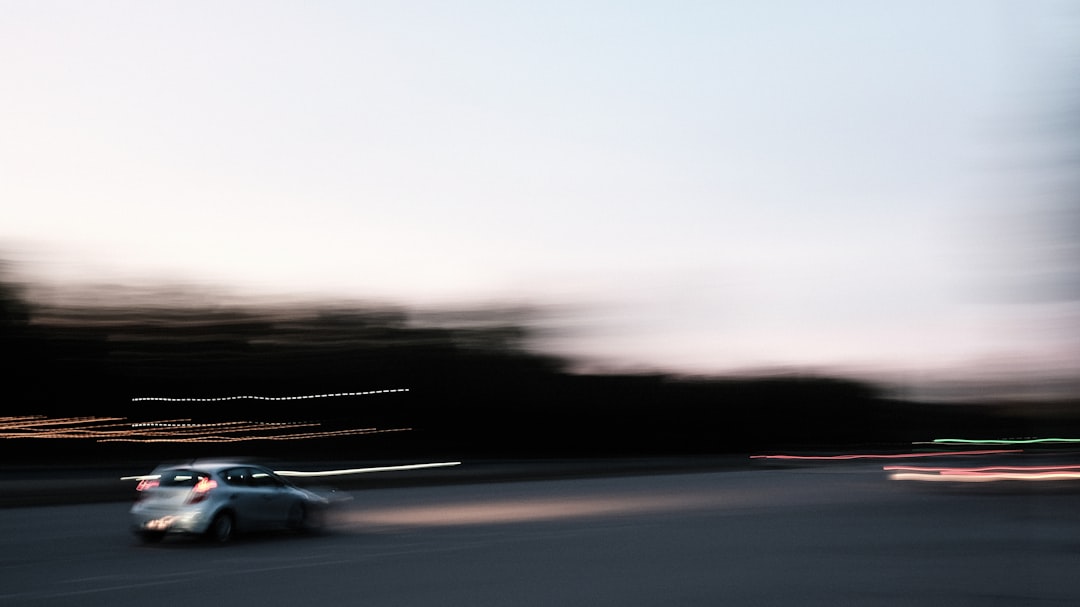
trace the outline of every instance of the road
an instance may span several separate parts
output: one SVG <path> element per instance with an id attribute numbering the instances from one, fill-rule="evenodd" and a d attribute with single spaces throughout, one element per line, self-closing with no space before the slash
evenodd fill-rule
<path id="1" fill-rule="evenodd" d="M 879 466 L 863 463 L 816 467 L 355 490 L 324 533 L 309 536 L 280 533 L 248 536 L 221 548 L 189 540 L 142 546 L 126 530 L 126 503 L 0 509 L 0 605 L 144 605 L 189 607 L 203 603 L 229 605 L 575 606 L 768 605 L 830 606 L 957 605 L 1080 605 L 1080 494 L 1026 484 L 1018 491 L 968 487 L 958 489 L 886 480 Z"/>

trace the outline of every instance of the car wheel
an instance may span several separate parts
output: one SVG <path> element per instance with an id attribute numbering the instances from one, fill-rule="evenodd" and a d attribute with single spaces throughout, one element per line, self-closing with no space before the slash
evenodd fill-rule
<path id="1" fill-rule="evenodd" d="M 164 538 L 165 534 L 164 532 L 156 531 L 144 531 L 138 533 L 139 539 L 144 543 L 155 543 L 160 542 Z"/>
<path id="2" fill-rule="evenodd" d="M 224 512 L 218 514 L 213 520 L 207 531 L 206 536 L 209 540 L 220 544 L 229 542 L 234 537 L 234 518 L 230 513 Z"/>

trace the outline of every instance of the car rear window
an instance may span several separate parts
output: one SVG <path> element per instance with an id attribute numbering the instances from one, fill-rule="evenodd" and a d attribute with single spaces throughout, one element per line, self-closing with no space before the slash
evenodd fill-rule
<path id="1" fill-rule="evenodd" d="M 178 470 L 171 470 L 163 472 L 159 480 L 159 487 L 194 487 L 200 480 L 210 478 L 208 473 L 192 470 L 180 469 Z"/>

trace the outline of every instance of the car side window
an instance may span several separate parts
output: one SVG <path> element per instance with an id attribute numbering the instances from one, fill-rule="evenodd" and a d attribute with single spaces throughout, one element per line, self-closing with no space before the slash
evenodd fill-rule
<path id="1" fill-rule="evenodd" d="M 227 484 L 231 486 L 251 486 L 251 470 L 246 468 L 233 468 L 222 471 L 222 476 Z"/>
<path id="2" fill-rule="evenodd" d="M 252 486 L 267 488 L 271 488 L 280 486 L 283 484 L 275 476 L 264 470 L 252 469 L 251 482 Z"/>

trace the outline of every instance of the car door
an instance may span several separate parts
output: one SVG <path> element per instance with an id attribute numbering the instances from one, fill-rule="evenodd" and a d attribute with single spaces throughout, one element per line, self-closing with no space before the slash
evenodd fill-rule
<path id="1" fill-rule="evenodd" d="M 229 489 L 228 505 L 235 513 L 238 524 L 245 528 L 260 527 L 266 524 L 264 510 L 260 494 L 252 482 L 253 470 L 249 467 L 236 467 L 221 471 L 220 475 Z"/>
<path id="2" fill-rule="evenodd" d="M 258 504 L 259 514 L 259 520 L 265 525 L 280 525 L 285 523 L 292 500 L 292 493 L 288 491 L 284 482 L 269 470 L 257 467 L 250 467 L 250 483 L 256 496 L 253 501 Z"/>

